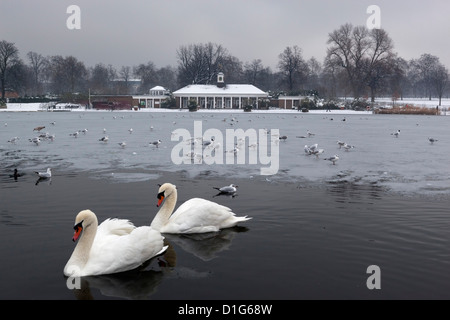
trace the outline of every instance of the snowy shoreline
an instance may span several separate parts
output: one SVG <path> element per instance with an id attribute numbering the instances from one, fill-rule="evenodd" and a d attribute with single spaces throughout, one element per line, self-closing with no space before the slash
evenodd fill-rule
<path id="1" fill-rule="evenodd" d="M 44 103 L 7 103 L 7 108 L 0 108 L 0 112 L 81 112 L 190 112 L 186 109 L 169 109 L 147 108 L 136 110 L 116 110 L 112 111 L 106 110 L 98 110 L 82 108 L 76 109 L 60 109 L 47 111 L 43 106 L 47 105 Z M 306 113 L 295 109 L 280 109 L 258 110 L 254 109 L 250 113 L 261 113 L 265 114 L 270 113 L 297 114 L 359 114 L 370 115 L 374 113 L 371 111 L 358 111 L 345 109 L 321 110 L 310 110 Z M 434 108 L 438 105 L 438 100 L 418 99 L 405 99 L 394 104 L 399 105 L 411 104 L 416 106 Z M 196 112 L 203 113 L 244 113 L 244 109 L 201 109 Z M 442 115 L 450 115 L 450 99 L 443 99 L 442 104 L 439 108 Z M 384 99 L 377 99 L 377 103 L 382 104 L 386 107 L 392 107 L 392 100 L 386 98 Z"/>

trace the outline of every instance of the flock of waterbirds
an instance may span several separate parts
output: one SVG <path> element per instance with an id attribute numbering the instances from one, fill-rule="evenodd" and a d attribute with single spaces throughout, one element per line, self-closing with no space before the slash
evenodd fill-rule
<path id="1" fill-rule="evenodd" d="M 40 132 L 47 128 L 44 125 L 35 127 L 32 131 L 39 134 L 27 140 L 37 146 L 46 140 L 53 142 L 55 139 L 55 135 L 48 132 Z M 186 143 L 194 145 L 200 143 L 203 148 L 217 148 L 221 145 L 216 143 L 214 138 L 205 141 L 202 137 L 189 139 Z M 325 153 L 325 149 L 319 147 L 317 143 L 304 145 L 304 151 L 306 155 L 312 155 L 318 158 Z M 242 149 L 245 144 L 245 139 L 238 139 L 233 149 L 224 152 L 236 154 Z M 347 152 L 356 147 L 344 141 L 337 140 L 338 149 L 343 149 Z M 289 139 L 287 135 L 272 135 L 270 129 L 264 129 L 266 133 L 279 141 L 285 142 Z M 76 139 L 81 135 L 86 135 L 89 130 L 85 128 L 68 134 Z M 49 169 L 43 173 L 35 171 L 40 179 L 51 179 L 51 173 Z M 335 165 L 340 158 L 338 154 L 322 158 Z M 162 142 L 161 138 L 148 142 L 148 145 L 158 149 Z M 103 135 L 97 140 L 102 143 L 108 143 L 109 139 L 108 135 L 106 134 L 107 130 L 103 128 Z M 192 160 L 197 159 L 202 159 L 203 155 L 191 152 L 185 155 Z M 297 135 L 296 138 L 314 138 L 316 134 L 308 130 L 305 135 Z M 15 136 L 8 140 L 9 143 L 14 144 L 19 143 L 20 137 Z M 232 116 L 229 125 L 235 125 L 240 121 L 234 116 Z M 396 138 L 399 138 L 401 130 L 399 129 L 389 134 Z M 117 142 L 120 148 L 124 148 L 128 145 L 125 140 Z M 10 175 L 16 179 L 22 175 L 15 169 L 14 173 Z M 433 144 L 439 140 L 432 137 L 428 137 L 429 144 Z M 251 143 L 246 147 L 255 149 L 259 143 Z M 133 128 L 129 128 L 128 133 L 133 134 Z M 49 123 L 54 127 L 57 123 L 53 121 Z M 150 131 L 153 131 L 154 127 L 150 125 Z M 347 121 L 344 117 L 341 121 Z M 223 121 L 229 120 L 224 117 Z M 175 132 L 172 131 L 172 138 Z M 177 124 L 174 120 L 173 125 Z"/>

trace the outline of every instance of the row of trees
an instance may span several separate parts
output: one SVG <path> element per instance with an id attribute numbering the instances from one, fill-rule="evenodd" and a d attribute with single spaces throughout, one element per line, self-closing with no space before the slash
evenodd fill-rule
<path id="1" fill-rule="evenodd" d="M 390 96 L 396 99 L 406 96 L 430 98 L 434 96 L 441 98 L 448 92 L 449 82 L 449 72 L 437 57 L 426 53 L 415 59 L 407 61 L 394 52 L 393 41 L 385 30 L 346 24 L 328 34 L 326 57 L 322 63 L 313 57 L 308 60 L 304 60 L 301 48 L 296 45 L 287 47 L 279 55 L 276 71 L 264 66 L 260 58 L 244 63 L 230 53 L 220 44 L 211 43 L 180 46 L 176 53 L 177 65 L 157 68 L 152 61 L 135 66 L 123 66 L 118 69 L 110 65 L 98 64 L 90 68 L 73 56 L 53 56 L 45 57 L 35 52 L 28 52 L 26 63 L 19 58 L 19 51 L 14 44 L 6 41 L 0 41 L 0 83 L 3 99 L 6 89 L 12 89 L 23 95 L 41 95 L 48 92 L 59 94 L 90 91 L 97 94 L 115 94 L 146 93 L 152 86 L 161 85 L 170 90 L 175 90 L 188 84 L 214 84 L 217 73 L 221 71 L 225 73 L 227 83 L 250 83 L 275 95 L 280 93 L 297 94 L 307 91 L 318 92 L 320 96 L 328 98 L 343 96 L 352 96 L 356 99 L 369 96 L 373 102 L 377 95 Z M 132 89 L 129 84 L 134 77 L 140 79 L 140 87 Z"/>

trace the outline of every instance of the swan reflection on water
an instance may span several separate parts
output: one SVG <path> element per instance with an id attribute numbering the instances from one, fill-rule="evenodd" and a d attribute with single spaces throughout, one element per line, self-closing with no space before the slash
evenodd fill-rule
<path id="1" fill-rule="evenodd" d="M 198 234 L 164 234 L 167 241 L 172 244 L 175 244 L 187 252 L 204 261 L 209 261 L 217 257 L 217 253 L 228 250 L 237 232 L 244 232 L 248 231 L 248 227 L 236 226 L 235 227 L 224 229 L 218 232 L 213 232 Z"/>
<path id="2" fill-rule="evenodd" d="M 144 265 L 137 269 L 125 272 L 107 275 L 79 277 L 80 289 L 71 289 L 78 300 L 90 300 L 95 299 L 92 289 L 96 289 L 100 291 L 102 296 L 112 297 L 137 300 L 147 299 L 156 293 L 158 287 L 165 278 L 194 279 L 205 278 L 211 276 L 211 271 L 200 271 L 189 267 L 177 266 L 177 258 L 175 246 L 180 248 L 185 251 L 204 261 L 209 261 L 217 257 L 218 253 L 229 249 L 232 241 L 237 233 L 249 231 L 247 227 L 237 226 L 216 232 L 197 234 L 165 234 L 165 244 L 169 247 L 162 256 L 155 257 L 146 262 Z M 68 277 L 64 277 L 66 282 L 72 281 Z"/>

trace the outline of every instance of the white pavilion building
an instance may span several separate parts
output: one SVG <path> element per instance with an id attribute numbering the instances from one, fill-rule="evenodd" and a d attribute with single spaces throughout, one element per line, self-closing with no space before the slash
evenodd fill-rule
<path id="1" fill-rule="evenodd" d="M 217 85 L 210 85 L 198 84 L 188 85 L 174 92 L 173 95 L 176 100 L 176 104 L 178 108 L 188 108 L 190 100 L 195 100 L 199 108 L 216 109 L 241 109 L 250 104 L 254 108 L 258 109 L 261 100 L 269 98 L 267 93 L 252 85 L 248 84 L 226 84 L 224 80 L 224 74 L 220 72 L 217 76 Z"/>

